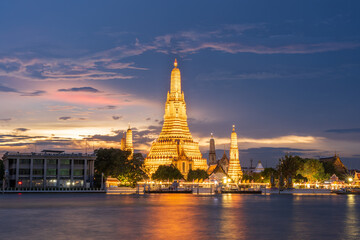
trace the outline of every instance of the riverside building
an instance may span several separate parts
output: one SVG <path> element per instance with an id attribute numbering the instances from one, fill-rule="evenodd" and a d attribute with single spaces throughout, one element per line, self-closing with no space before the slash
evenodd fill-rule
<path id="1" fill-rule="evenodd" d="M 5 153 L 3 158 L 5 169 L 6 185 L 10 188 L 69 188 L 74 187 L 89 188 L 93 187 L 94 171 L 94 164 L 96 157 L 94 154 L 88 154 L 74 153 L 68 154 L 63 151 L 44 150 L 40 153 Z"/>

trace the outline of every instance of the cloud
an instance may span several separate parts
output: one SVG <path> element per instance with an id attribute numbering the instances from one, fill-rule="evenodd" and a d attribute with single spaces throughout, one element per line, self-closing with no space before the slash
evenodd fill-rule
<path id="1" fill-rule="evenodd" d="M 114 105 L 106 105 L 108 106 L 100 107 L 99 106 L 98 110 L 111 110 L 119 108 L 118 107 Z"/>
<path id="2" fill-rule="evenodd" d="M 0 119 L 0 121 L 4 122 L 8 122 L 12 120 L 11 118 L 2 118 L 4 119 Z"/>
<path id="3" fill-rule="evenodd" d="M 49 111 L 60 111 L 73 110 L 78 108 L 74 106 L 73 106 L 50 106 L 48 107 Z"/>
<path id="4" fill-rule="evenodd" d="M 118 120 L 124 118 L 121 116 L 112 116 L 113 121 L 114 120 Z"/>
<path id="5" fill-rule="evenodd" d="M 324 42 L 284 44 L 283 42 L 279 42 L 275 39 L 271 39 L 271 41 L 266 37 L 264 37 L 255 41 L 247 41 L 243 36 L 249 30 L 263 33 L 269 30 L 265 28 L 265 24 L 246 24 L 242 25 L 226 25 L 216 29 L 208 31 L 183 31 L 156 37 L 152 44 L 149 44 L 156 48 L 149 48 L 147 49 L 167 54 L 194 54 L 202 50 L 208 49 L 232 54 L 243 53 L 266 54 L 308 54 L 359 48 L 360 44 L 359 42 Z M 145 49 L 146 44 L 144 44 L 142 49 Z M 142 45 L 139 42 L 136 46 Z"/>
<path id="6" fill-rule="evenodd" d="M 236 42 L 218 43 L 220 42 L 206 42 L 208 43 L 188 44 L 183 44 L 183 47 L 178 51 L 181 53 L 195 53 L 201 50 L 208 49 L 234 54 L 241 53 L 269 54 L 307 54 L 318 53 L 350 49 L 358 48 L 360 45 L 360 43 L 352 42 L 330 42 L 307 44 L 296 44 L 273 47 L 262 45 L 248 45 Z"/>
<path id="7" fill-rule="evenodd" d="M 346 134 L 356 133 L 360 133 L 360 128 L 350 128 L 348 129 L 330 129 L 325 131 L 325 132 L 330 133 Z"/>
<path id="8" fill-rule="evenodd" d="M 40 96 L 46 93 L 46 91 L 40 90 L 35 90 L 37 91 L 26 93 L 22 93 L 21 96 Z"/>
<path id="9" fill-rule="evenodd" d="M 99 90 L 92 87 L 82 87 L 76 88 L 78 87 L 72 87 L 74 88 L 62 89 L 58 89 L 59 92 L 88 92 L 97 93 L 101 92 Z"/>
<path id="10" fill-rule="evenodd" d="M 9 87 L 1 85 L 0 86 L 0 92 L 9 92 L 18 93 L 22 96 L 38 96 L 42 95 L 46 93 L 47 92 L 42 90 L 38 90 L 31 92 L 22 92 L 16 89 Z"/>
<path id="11" fill-rule="evenodd" d="M 290 135 L 288 136 L 284 136 L 272 138 L 262 138 L 258 139 L 250 138 L 239 138 L 239 142 L 245 143 L 249 143 L 268 144 L 287 144 L 306 143 L 313 143 L 320 139 L 323 139 L 320 137 L 306 136 L 302 136 Z"/>
<path id="12" fill-rule="evenodd" d="M 1 70 L 7 73 L 14 72 L 14 71 L 18 71 L 20 69 L 21 65 L 21 64 L 15 61 L 11 61 L 11 60 L 4 59 L 3 61 L 0 61 L 0 72 Z"/>
<path id="13" fill-rule="evenodd" d="M 61 58 L 53 59 L 46 58 L 42 59 L 38 58 L 27 59 L 15 58 L 6 58 L 0 59 L 0 64 L 4 62 L 11 61 L 17 64 L 19 67 L 10 72 L 5 72 L 5 74 L 0 71 L 0 76 L 21 80 L 36 81 L 82 81 L 101 80 L 124 79 L 130 79 L 134 76 L 124 74 L 119 72 L 115 65 L 111 65 L 117 59 L 107 59 L 90 55 L 86 57 L 75 59 L 65 59 Z M 136 70 L 141 68 L 133 67 L 132 63 L 126 64 L 124 63 L 121 69 L 132 69 Z M 105 67 L 109 64 L 110 68 Z"/>
<path id="14" fill-rule="evenodd" d="M 13 150 L 18 151 L 22 149 L 29 151 L 28 149 L 33 147 L 36 142 L 36 146 L 41 146 L 44 148 L 65 149 L 65 148 L 69 150 L 74 149 L 79 151 L 83 149 L 83 145 L 81 140 L 77 140 L 69 138 L 52 137 L 42 136 L 35 136 L 19 135 L 10 134 L 6 135 L 0 135 L 0 151 L 11 151 Z"/>
<path id="15" fill-rule="evenodd" d="M 116 135 L 105 135 L 97 134 L 90 137 L 89 139 L 94 140 L 98 140 L 108 142 L 118 142 L 120 143 L 123 133 L 123 131 L 119 131 L 121 130 L 117 131 Z"/>
<path id="16" fill-rule="evenodd" d="M 64 121 L 72 119 L 72 117 L 66 116 L 62 116 L 64 117 L 59 117 L 59 120 L 64 120 Z"/>
<path id="17" fill-rule="evenodd" d="M 18 93 L 18 90 L 17 90 L 13 88 L 8 87 L 1 85 L 0 86 L 0 92 L 13 92 Z"/>
<path id="18" fill-rule="evenodd" d="M 62 116 L 64 117 L 59 117 L 59 120 L 66 121 L 70 120 L 74 120 L 74 121 L 78 120 L 83 121 L 88 119 L 83 117 L 78 118 L 74 118 L 69 116 Z"/>
<path id="19" fill-rule="evenodd" d="M 110 62 L 105 64 L 104 64 L 107 69 L 129 69 L 144 70 L 148 70 L 148 68 L 144 68 L 132 66 L 135 64 L 133 63 L 128 63 L 114 62 Z"/>
<path id="20" fill-rule="evenodd" d="M 14 131 L 21 132 L 25 132 L 31 130 L 27 128 L 17 128 L 15 129 L 14 130 Z"/>

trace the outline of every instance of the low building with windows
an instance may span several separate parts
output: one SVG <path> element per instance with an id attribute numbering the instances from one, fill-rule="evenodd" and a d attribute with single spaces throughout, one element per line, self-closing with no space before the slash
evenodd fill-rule
<path id="1" fill-rule="evenodd" d="M 93 187 L 94 171 L 94 164 L 96 156 L 92 154 L 86 154 L 76 153 L 68 154 L 63 151 L 45 150 L 40 153 L 5 153 L 3 158 L 5 169 L 5 173 L 6 187 L 11 188 L 69 188 L 74 187 L 89 188 Z"/>

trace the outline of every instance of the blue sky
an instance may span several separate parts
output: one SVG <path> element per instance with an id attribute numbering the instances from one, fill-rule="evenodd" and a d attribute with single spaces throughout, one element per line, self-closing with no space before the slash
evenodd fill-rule
<path id="1" fill-rule="evenodd" d="M 213 132 L 219 150 L 228 147 L 231 125 L 235 124 L 239 138 L 240 160 L 246 167 L 250 159 L 266 161 L 271 166 L 286 152 L 309 157 L 329 156 L 337 151 L 350 168 L 360 168 L 360 97 L 359 93 L 360 53 L 360 21 L 358 1 L 326 1 L 115 1 L 1 1 L 0 7 L 0 150 L 34 151 L 35 142 L 38 148 L 64 148 L 70 151 L 84 151 L 84 137 L 89 138 L 94 147 L 115 146 L 130 121 L 135 131 L 135 146 L 145 154 L 160 130 L 173 59 L 178 59 L 188 112 L 190 130 L 206 156 L 209 134 Z"/>

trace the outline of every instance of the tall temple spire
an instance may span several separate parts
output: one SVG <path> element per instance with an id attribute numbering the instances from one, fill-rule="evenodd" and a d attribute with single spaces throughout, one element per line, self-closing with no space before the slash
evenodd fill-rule
<path id="1" fill-rule="evenodd" d="M 132 135 L 132 131 L 130 127 L 130 125 L 126 133 L 126 148 L 128 149 L 133 148 Z"/>
<path id="2" fill-rule="evenodd" d="M 199 147 L 198 143 L 194 141 L 188 127 L 187 121 L 186 106 L 184 98 L 184 94 L 181 90 L 181 76 L 177 61 L 175 58 L 174 67 L 171 72 L 170 86 L 170 90 L 167 95 L 167 99 L 165 105 L 164 121 L 162 130 L 157 140 L 153 142 L 149 153 L 145 160 L 145 168 L 149 168 L 149 174 L 153 174 L 160 165 L 166 165 L 173 164 L 186 176 L 190 168 L 191 169 L 199 169 L 207 170 L 207 163 L 206 159 L 203 159 Z M 179 146 L 181 146 L 181 151 L 179 151 Z"/>
<path id="3" fill-rule="evenodd" d="M 131 158 L 132 160 L 134 151 L 133 142 L 132 131 L 130 127 L 130 123 L 129 126 L 129 127 L 126 133 L 126 142 L 125 147 L 126 145 L 125 149 L 126 151 L 130 151 L 131 153 L 129 157 L 130 160 Z"/>
<path id="4" fill-rule="evenodd" d="M 211 133 L 210 145 L 209 154 L 209 163 L 210 165 L 218 163 L 217 162 L 216 155 L 215 146 L 215 142 L 213 137 L 213 133 Z"/>
<path id="5" fill-rule="evenodd" d="M 174 67 L 171 73 L 171 79 L 170 90 L 170 94 L 172 94 L 176 93 L 181 95 L 181 77 L 180 70 L 177 68 L 178 64 L 176 59 L 175 58 Z"/>
<path id="6" fill-rule="evenodd" d="M 126 141 L 125 134 L 126 136 L 125 132 L 123 132 L 123 136 L 122 134 L 120 149 L 123 151 L 125 151 L 126 147 Z"/>
<path id="7" fill-rule="evenodd" d="M 233 125 L 233 129 L 231 135 L 230 152 L 230 156 L 228 173 L 229 177 L 236 183 L 242 178 L 242 173 L 239 158 L 239 153 L 237 141 L 237 135 L 235 131 L 235 125 Z"/>

